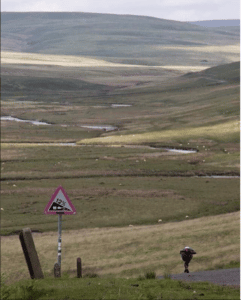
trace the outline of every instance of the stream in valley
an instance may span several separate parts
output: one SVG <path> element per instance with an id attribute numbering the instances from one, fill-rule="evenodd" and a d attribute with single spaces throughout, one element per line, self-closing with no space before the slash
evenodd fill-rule
<path id="1" fill-rule="evenodd" d="M 164 147 L 156 147 L 145 145 L 123 145 L 123 147 L 128 148 L 134 148 L 152 150 L 158 151 L 157 150 L 163 151 L 164 150 L 170 152 L 174 154 L 176 153 L 179 154 L 191 154 L 199 152 L 195 149 L 179 149 Z M 12 121 L 30 123 L 34 125 L 40 126 L 41 125 L 52 125 L 52 124 L 41 121 L 31 120 L 26 120 L 17 118 L 10 116 L 3 116 L 2 115 L 1 120 L 6 121 Z M 92 145 L 78 145 L 74 142 L 69 142 L 67 143 L 62 142 L 58 143 L 29 143 L 29 145 L 48 146 L 60 146 L 65 147 L 63 146 L 74 147 L 84 147 L 88 146 L 91 147 Z M 92 129 L 110 131 L 115 130 L 118 128 L 110 125 L 101 125 L 97 126 L 87 125 L 83 125 L 79 127 Z M 240 178 L 239 176 L 235 176 L 215 175 L 207 176 L 203 175 L 205 176 L 195 176 L 193 177 L 208 178 Z M 13 145 L 21 144 L 22 143 L 9 143 Z M 95 145 L 94 146 L 99 147 L 105 145 Z M 65 126 L 67 125 L 63 125 L 61 126 Z"/>
<path id="2" fill-rule="evenodd" d="M 53 124 L 41 121 L 32 120 L 20 119 L 15 117 L 9 116 L 2 116 L 1 119 L 1 121 L 13 121 L 17 122 L 28 123 L 39 126 L 44 125 L 55 125 Z M 115 126 L 109 125 L 80 125 L 81 128 L 87 128 L 96 130 L 100 130 L 111 131 L 119 129 Z M 59 125 L 65 127 L 69 125 Z"/>
<path id="3" fill-rule="evenodd" d="M 52 125 L 52 124 L 40 121 L 30 120 L 26 120 L 17 118 L 10 116 L 2 116 L 1 119 L 1 121 L 13 121 L 27 123 L 31 123 L 31 124 L 39 126 L 40 125 Z"/>

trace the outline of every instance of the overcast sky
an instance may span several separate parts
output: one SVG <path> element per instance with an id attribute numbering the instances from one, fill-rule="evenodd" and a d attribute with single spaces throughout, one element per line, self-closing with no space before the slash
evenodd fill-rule
<path id="1" fill-rule="evenodd" d="M 223 19 L 240 19 L 240 0 L 159 0 L 1 0 L 1 11 L 16 12 L 39 11 L 45 11 L 86 12 L 101 13 L 122 14 L 141 15 L 180 21 L 216 20 Z"/>

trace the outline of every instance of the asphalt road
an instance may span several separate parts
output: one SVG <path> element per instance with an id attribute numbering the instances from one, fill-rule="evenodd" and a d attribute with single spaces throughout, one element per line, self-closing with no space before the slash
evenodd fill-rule
<path id="1" fill-rule="evenodd" d="M 215 284 L 224 285 L 231 285 L 240 286 L 240 269 L 238 268 L 233 268 L 231 269 L 226 269 L 214 270 L 206 271 L 194 272 L 177 274 L 171 275 L 171 278 L 175 280 L 182 280 L 187 281 L 202 282 L 207 281 Z M 162 277 L 164 276 L 157 277 L 161 279 L 164 278 Z"/>

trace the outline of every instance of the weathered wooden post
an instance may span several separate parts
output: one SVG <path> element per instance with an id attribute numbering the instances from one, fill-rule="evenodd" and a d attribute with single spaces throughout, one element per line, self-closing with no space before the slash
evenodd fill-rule
<path id="1" fill-rule="evenodd" d="M 77 258 L 77 278 L 82 278 L 82 269 L 81 258 Z"/>
<path id="2" fill-rule="evenodd" d="M 44 277 L 39 260 L 35 247 L 31 231 L 29 228 L 26 228 L 20 231 L 19 237 L 24 254 L 31 278 L 34 279 L 39 279 L 44 278 Z"/>

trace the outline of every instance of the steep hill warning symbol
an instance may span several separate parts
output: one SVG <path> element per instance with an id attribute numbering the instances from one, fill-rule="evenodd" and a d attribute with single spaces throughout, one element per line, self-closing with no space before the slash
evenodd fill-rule
<path id="1" fill-rule="evenodd" d="M 63 188 L 60 186 L 59 186 L 51 198 L 44 211 L 45 214 L 60 214 L 58 213 L 65 214 L 75 214 L 76 212 L 75 208 L 74 207 Z"/>

